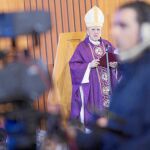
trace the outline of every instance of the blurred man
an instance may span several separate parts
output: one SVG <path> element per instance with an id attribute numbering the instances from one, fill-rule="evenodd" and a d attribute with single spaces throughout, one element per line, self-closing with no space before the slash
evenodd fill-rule
<path id="1" fill-rule="evenodd" d="M 103 150 L 150 150 L 150 78 L 149 80 L 150 74 L 150 5 L 144 2 L 139 1 L 126 4 L 122 6 L 116 11 L 113 22 L 112 31 L 112 35 L 115 41 L 119 51 L 119 55 L 121 63 L 120 68 L 122 69 L 123 75 L 122 79 L 113 94 L 112 98 L 112 102 L 110 105 L 110 111 L 127 121 L 122 124 L 117 122 L 113 119 L 108 120 L 108 124 L 107 127 L 119 130 L 128 135 L 130 138 L 122 138 L 113 134 L 109 133 L 103 137 L 104 143 Z M 106 126 L 106 120 L 99 120 L 99 124 L 105 122 Z"/>

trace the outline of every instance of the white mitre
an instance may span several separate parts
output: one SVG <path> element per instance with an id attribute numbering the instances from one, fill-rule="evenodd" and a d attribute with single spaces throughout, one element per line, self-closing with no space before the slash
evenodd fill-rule
<path id="1" fill-rule="evenodd" d="M 85 18 L 85 21 L 86 27 L 101 26 L 102 27 L 104 23 L 104 15 L 100 8 L 99 8 L 96 6 L 92 7 L 86 14 L 84 20 Z"/>

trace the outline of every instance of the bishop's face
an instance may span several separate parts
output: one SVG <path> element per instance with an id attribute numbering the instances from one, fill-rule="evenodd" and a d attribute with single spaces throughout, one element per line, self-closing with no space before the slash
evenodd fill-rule
<path id="1" fill-rule="evenodd" d="M 98 41 L 100 39 L 101 33 L 101 27 L 100 26 L 97 26 L 93 27 L 88 27 L 87 30 L 87 34 L 89 35 L 90 39 L 94 41 Z"/>
<path id="2" fill-rule="evenodd" d="M 125 9 L 118 10 L 115 15 L 114 18 L 112 28 L 112 37 L 113 39 L 116 43 L 117 48 L 121 51 L 127 51 L 131 49 L 139 43 L 140 39 L 140 27 L 138 22 L 137 21 L 137 15 L 135 10 L 130 8 L 123 8 Z"/>

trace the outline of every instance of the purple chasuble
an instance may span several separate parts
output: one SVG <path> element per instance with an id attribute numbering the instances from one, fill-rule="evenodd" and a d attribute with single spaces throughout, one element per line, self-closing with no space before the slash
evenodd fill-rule
<path id="1" fill-rule="evenodd" d="M 101 38 L 100 41 L 100 45 L 98 46 L 93 45 L 89 40 L 89 37 L 88 37 L 78 45 L 69 63 L 72 81 L 72 94 L 71 107 L 71 111 L 70 118 L 73 119 L 80 119 L 80 115 L 81 105 L 82 105 L 80 91 L 79 87 L 82 86 L 83 91 L 84 95 L 84 122 L 86 126 L 88 126 L 88 122 L 93 121 L 93 113 L 97 111 L 101 111 L 109 106 L 108 91 L 108 84 L 107 69 L 103 67 L 99 66 L 98 66 L 97 70 L 96 68 L 92 68 L 90 71 L 89 79 L 89 83 L 81 83 L 88 65 L 93 59 L 96 59 L 102 57 L 105 53 L 105 46 L 108 45 L 110 46 L 109 51 L 113 53 L 114 52 L 114 48 L 111 44 L 110 42 Z M 113 88 L 116 83 L 117 81 L 115 73 L 116 69 L 111 69 L 111 84 Z"/>

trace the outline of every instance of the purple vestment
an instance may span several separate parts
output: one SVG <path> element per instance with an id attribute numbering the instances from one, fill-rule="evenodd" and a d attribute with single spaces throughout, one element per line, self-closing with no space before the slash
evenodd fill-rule
<path id="1" fill-rule="evenodd" d="M 98 66 L 97 71 L 95 67 L 91 69 L 89 79 L 89 83 L 87 83 L 81 84 L 83 78 L 88 65 L 93 59 L 96 59 L 102 57 L 99 55 L 104 55 L 105 53 L 105 49 L 106 45 L 110 45 L 109 52 L 114 52 L 114 49 L 112 45 L 107 41 L 101 38 L 100 41 L 100 45 L 98 46 L 93 45 L 89 40 L 89 37 L 86 37 L 85 40 L 80 43 L 79 44 L 76 49 L 69 63 L 72 81 L 72 92 L 71 109 L 71 113 L 70 115 L 71 119 L 78 119 L 80 118 L 81 102 L 81 97 L 79 88 L 81 85 L 83 90 L 84 96 L 84 119 L 85 125 L 89 124 L 87 123 L 93 120 L 93 114 L 96 110 L 101 111 L 107 107 L 108 107 L 108 92 L 107 73 L 106 68 L 104 68 L 100 66 Z M 113 87 L 116 82 L 117 82 L 116 78 L 115 69 L 111 69 L 111 82 Z"/>

